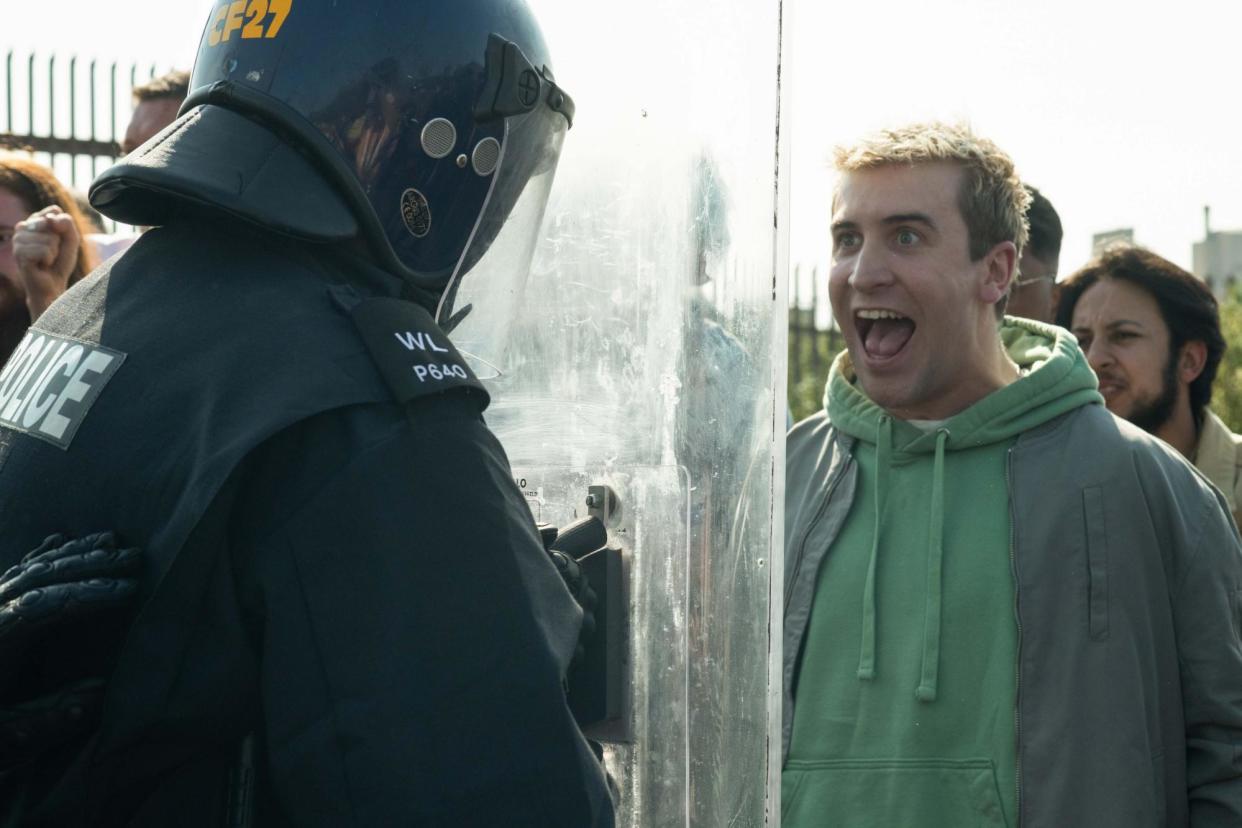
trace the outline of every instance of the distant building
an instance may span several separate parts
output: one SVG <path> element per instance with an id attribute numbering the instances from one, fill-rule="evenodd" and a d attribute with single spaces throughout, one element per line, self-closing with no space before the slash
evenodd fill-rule
<path id="1" fill-rule="evenodd" d="M 1193 273 L 1204 282 L 1218 299 L 1223 298 L 1227 292 L 1242 280 L 1242 230 L 1222 231 L 1213 231 L 1210 222 L 1210 207 L 1204 207 L 1205 240 L 1193 243 Z"/>
<path id="2" fill-rule="evenodd" d="M 1092 257 L 1097 256 L 1109 247 L 1119 244 L 1128 245 L 1134 245 L 1134 228 L 1120 228 L 1094 234 L 1092 240 Z"/>

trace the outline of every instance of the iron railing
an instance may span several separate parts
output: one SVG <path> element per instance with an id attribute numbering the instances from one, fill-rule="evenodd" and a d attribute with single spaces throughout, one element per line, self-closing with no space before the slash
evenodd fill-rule
<path id="1" fill-rule="evenodd" d="M 115 161 L 120 152 L 119 143 L 132 111 L 132 88 L 156 75 L 156 66 L 137 63 L 105 62 L 96 59 L 62 58 L 55 55 L 40 57 L 33 53 L 21 55 L 10 49 L 5 55 L 3 69 L 3 121 L 0 125 L 0 149 L 28 152 L 55 171 L 60 179 L 75 189 L 84 189 L 96 175 Z"/>
<path id="2" fill-rule="evenodd" d="M 819 400 L 833 358 L 844 346 L 843 339 L 833 320 L 827 296 L 821 292 L 827 283 L 819 267 L 795 266 L 790 275 L 789 295 L 790 299 L 788 338 L 789 345 L 788 384 L 796 418 L 810 413 L 802 402 Z"/>

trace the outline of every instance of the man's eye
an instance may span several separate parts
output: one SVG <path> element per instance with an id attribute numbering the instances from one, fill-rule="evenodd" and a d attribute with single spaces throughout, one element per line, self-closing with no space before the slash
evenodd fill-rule
<path id="1" fill-rule="evenodd" d="M 11 241 L 14 235 L 14 231 L 10 230 L 0 231 L 0 244 L 5 244 Z"/>
<path id="2" fill-rule="evenodd" d="M 854 247 L 858 244 L 859 240 L 858 234 L 853 232 L 840 232 L 835 239 L 835 247 L 838 249 Z"/>
<path id="3" fill-rule="evenodd" d="M 898 244 L 902 246 L 910 246 L 916 244 L 920 238 L 918 234 L 912 230 L 904 229 L 897 232 L 896 240 Z"/>
<path id="4" fill-rule="evenodd" d="M 1085 336 L 1078 336 L 1077 339 L 1080 349 L 1084 351 L 1089 350 L 1092 341 L 1091 337 Z"/>

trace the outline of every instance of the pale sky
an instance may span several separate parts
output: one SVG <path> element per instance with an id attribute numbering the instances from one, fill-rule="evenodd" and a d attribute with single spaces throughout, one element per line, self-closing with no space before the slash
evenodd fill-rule
<path id="1" fill-rule="evenodd" d="M 52 6 L 36 3 L 5 3 L 3 27 L 0 31 L 0 48 L 13 49 L 23 54 L 33 49 L 40 54 L 55 52 L 66 57 L 76 53 L 82 56 L 184 65 L 188 68 L 196 52 L 200 33 L 209 12 L 216 4 L 211 0 L 165 0 L 156 7 L 147 7 L 131 0 L 123 3 L 100 3 L 93 0 L 62 0 Z"/>
<path id="2" fill-rule="evenodd" d="M 1214 229 L 1242 228 L 1242 167 L 1238 156 L 1242 109 L 1238 103 L 1237 33 L 1242 30 L 1242 4 L 1232 0 L 1182 0 L 1176 3 L 1099 0 L 952 0 L 940 3 L 906 0 L 877 3 L 802 0 L 791 9 L 793 38 L 787 64 L 792 84 L 793 188 L 792 261 L 823 261 L 832 177 L 825 168 L 829 148 L 875 128 L 930 117 L 967 121 L 1014 156 L 1020 174 L 1051 198 L 1065 228 L 1060 275 L 1065 276 L 1088 259 L 1093 232 L 1133 226 L 1137 241 L 1189 269 L 1192 242 L 1203 237 L 1203 205 L 1211 204 Z"/>
<path id="3" fill-rule="evenodd" d="M 826 160 L 830 147 L 876 127 L 927 117 L 966 119 L 1013 155 L 1024 178 L 1042 189 L 1057 207 L 1066 228 L 1061 267 L 1063 276 L 1087 260 L 1092 232 L 1133 226 L 1138 241 L 1189 268 L 1192 242 L 1203 235 L 1203 205 L 1211 204 L 1216 229 L 1242 228 L 1242 167 L 1236 156 L 1242 109 L 1237 102 L 1236 34 L 1242 30 L 1242 4 L 1232 0 L 1182 0 L 1176 4 L 1104 0 L 947 0 L 889 0 L 883 3 L 794 0 L 784 5 L 789 40 L 784 73 L 792 139 L 791 261 L 814 265 L 826 259 L 827 205 L 832 183 Z M 212 0 L 166 0 L 157 6 L 60 0 L 51 19 L 46 3 L 6 3 L 0 49 L 139 60 L 162 68 L 191 63 Z M 713 13 L 713 27 L 727 25 L 728 2 L 753 3 L 760 0 L 693 0 Z M 536 0 L 555 50 L 551 17 L 568 0 Z M 660 60 L 642 49 L 641 25 L 626 27 L 635 43 L 635 60 Z M 625 7 L 599 4 L 615 21 Z M 683 35 L 692 58 L 693 25 Z M 598 29 L 580 36 L 599 37 Z"/>

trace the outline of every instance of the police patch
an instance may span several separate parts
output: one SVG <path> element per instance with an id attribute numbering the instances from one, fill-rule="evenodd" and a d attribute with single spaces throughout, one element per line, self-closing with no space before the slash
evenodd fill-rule
<path id="1" fill-rule="evenodd" d="M 372 297 L 357 304 L 351 311 L 352 318 L 394 396 L 401 402 L 455 388 L 462 388 L 478 395 L 484 409 L 489 399 L 486 391 L 460 354 L 424 308 L 414 303 L 389 297 Z"/>
<path id="2" fill-rule="evenodd" d="M 64 449 L 68 448 L 94 401 L 125 359 L 125 354 L 94 344 L 47 333 L 30 328 L 0 372 L 0 425 L 32 436 Z"/>

